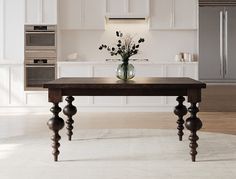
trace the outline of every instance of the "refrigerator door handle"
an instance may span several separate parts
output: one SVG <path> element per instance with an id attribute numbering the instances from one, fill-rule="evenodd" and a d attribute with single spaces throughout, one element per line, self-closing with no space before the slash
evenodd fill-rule
<path id="1" fill-rule="evenodd" d="M 224 35 L 222 34 L 224 34 L 223 30 L 224 32 L 223 25 L 224 27 L 223 20 L 224 17 L 223 16 L 223 11 L 220 11 L 220 74 L 223 79 L 224 77 L 224 63 L 223 65 L 224 57 L 224 47 L 223 42 L 224 44 Z"/>
<path id="2" fill-rule="evenodd" d="M 225 69 L 224 74 L 227 75 L 228 69 L 228 11 L 225 11 L 225 15 L 224 26 L 224 54 L 225 58 L 224 56 L 225 62 Z"/>

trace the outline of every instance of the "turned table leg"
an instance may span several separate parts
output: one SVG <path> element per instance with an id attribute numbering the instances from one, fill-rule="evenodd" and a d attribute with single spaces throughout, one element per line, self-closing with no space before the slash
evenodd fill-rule
<path id="1" fill-rule="evenodd" d="M 76 114 L 77 110 L 75 106 L 72 105 L 73 100 L 74 102 L 74 97 L 70 96 L 69 96 L 65 99 L 68 103 L 68 105 L 63 109 L 63 113 L 68 117 L 67 122 L 66 120 L 67 128 L 66 126 L 67 130 L 68 139 L 70 142 L 73 134 L 72 129 L 73 131 L 73 127 L 74 119 L 73 121 L 72 116 Z"/>
<path id="2" fill-rule="evenodd" d="M 60 147 L 60 145 L 59 141 L 61 138 L 59 134 L 59 130 L 61 130 L 64 126 L 64 121 L 63 119 L 59 117 L 59 113 L 61 112 L 61 108 L 59 107 L 58 103 L 53 103 L 53 106 L 50 111 L 53 113 L 53 117 L 46 123 L 53 132 L 53 134 L 51 138 L 52 142 L 53 153 L 52 151 L 52 153 L 54 157 L 54 161 L 58 161 L 58 156 L 60 152 L 58 148 Z"/>
<path id="3" fill-rule="evenodd" d="M 197 112 L 198 114 L 199 110 L 196 104 L 198 103 L 191 103 L 191 105 L 188 110 L 189 111 L 191 115 L 186 121 L 185 125 L 188 130 L 190 130 L 191 133 L 189 137 L 190 143 L 189 147 L 191 148 L 190 152 L 192 159 L 193 162 L 197 161 L 196 160 L 197 150 L 196 150 L 198 146 L 197 141 L 200 138 L 197 135 L 197 131 L 201 129 L 202 125 L 202 124 L 201 120 L 197 117 Z"/>
<path id="4" fill-rule="evenodd" d="M 177 124 L 178 124 L 177 129 L 178 129 L 178 133 L 177 133 L 179 137 L 179 141 L 182 141 L 182 136 L 184 135 L 183 131 L 184 127 L 184 122 L 183 115 L 184 117 L 187 113 L 187 109 L 185 105 L 183 105 L 183 103 L 185 100 L 186 99 L 182 96 L 178 96 L 176 100 L 178 101 L 178 105 L 176 106 L 174 111 L 175 115 L 179 116 L 178 117 Z"/>

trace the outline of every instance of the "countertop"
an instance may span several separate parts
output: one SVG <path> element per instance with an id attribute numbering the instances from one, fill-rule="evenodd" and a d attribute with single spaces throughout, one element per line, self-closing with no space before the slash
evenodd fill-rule
<path id="1" fill-rule="evenodd" d="M 119 64 L 122 62 L 120 61 L 108 61 L 102 60 L 88 61 L 76 60 L 78 61 L 66 60 L 64 61 L 58 61 L 56 62 L 60 65 L 67 64 L 78 64 L 93 65 L 97 65 L 102 64 L 100 65 L 107 64 Z M 182 64 L 198 64 L 198 62 L 184 62 L 166 61 L 132 61 L 129 63 L 136 64 L 142 64 L 147 65 L 154 64 L 158 64 L 162 65 L 167 64 L 177 64 L 175 65 Z M 23 65 L 24 63 L 25 62 L 14 61 L 0 60 L 0 65 Z"/>
<path id="2" fill-rule="evenodd" d="M 67 64 L 84 64 L 89 65 L 98 64 L 96 65 L 103 64 L 119 64 L 122 62 L 120 61 L 107 61 L 103 60 L 91 61 L 81 61 L 83 60 L 79 61 L 80 60 L 75 61 L 69 60 L 65 60 L 67 61 L 60 61 L 56 62 L 60 65 Z M 174 62 L 170 61 L 132 61 L 129 63 L 136 64 L 198 64 L 198 62 L 178 62 L 172 61 Z"/>

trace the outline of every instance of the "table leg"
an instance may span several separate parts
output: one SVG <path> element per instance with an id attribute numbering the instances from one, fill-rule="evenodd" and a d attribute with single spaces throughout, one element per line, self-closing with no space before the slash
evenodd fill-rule
<path id="1" fill-rule="evenodd" d="M 179 141 L 182 141 L 182 136 L 184 135 L 183 131 L 184 127 L 184 122 L 183 115 L 184 117 L 187 113 L 187 109 L 185 105 L 183 105 L 183 103 L 185 100 L 186 99 L 182 96 L 178 96 L 176 100 L 178 101 L 178 105 L 176 106 L 174 111 L 175 115 L 176 115 L 180 118 L 177 120 L 178 128 L 177 126 L 178 131 Z"/>
<path id="2" fill-rule="evenodd" d="M 201 129 L 202 125 L 202 124 L 201 120 L 197 117 L 197 112 L 198 114 L 199 110 L 196 104 L 198 103 L 191 103 L 191 105 L 188 110 L 189 111 L 191 115 L 186 121 L 185 125 L 188 130 L 190 130 L 191 133 L 189 137 L 190 143 L 189 147 L 191 148 L 190 152 L 192 159 L 193 162 L 197 161 L 196 160 L 197 150 L 196 150 L 198 146 L 197 141 L 200 138 L 197 135 L 197 131 Z"/>
<path id="3" fill-rule="evenodd" d="M 60 152 L 58 149 L 60 146 L 59 140 L 61 139 L 60 135 L 59 134 L 59 130 L 61 130 L 64 126 L 64 120 L 60 117 L 59 116 L 60 111 L 61 113 L 61 109 L 58 104 L 59 103 L 53 103 L 53 106 L 50 111 L 53 113 L 53 117 L 46 123 L 53 132 L 53 134 L 51 138 L 52 142 L 53 153 L 52 151 L 52 153 L 54 157 L 54 161 L 58 161 L 58 156 Z"/>
<path id="4" fill-rule="evenodd" d="M 70 142 L 73 134 L 72 129 L 73 131 L 73 127 L 74 119 L 73 121 L 72 116 L 76 114 L 77 110 L 75 106 L 72 105 L 73 100 L 74 102 L 74 97 L 70 96 L 69 96 L 65 99 L 68 103 L 68 105 L 63 109 L 63 113 L 68 117 L 67 122 L 66 120 L 67 128 L 66 126 L 67 130 L 68 139 Z"/>

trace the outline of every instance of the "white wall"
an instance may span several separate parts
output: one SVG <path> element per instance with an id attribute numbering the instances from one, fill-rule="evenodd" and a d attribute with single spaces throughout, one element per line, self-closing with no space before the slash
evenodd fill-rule
<path id="1" fill-rule="evenodd" d="M 115 31 L 119 30 L 125 33 L 128 33 L 134 36 L 137 41 L 141 37 L 145 38 L 145 43 L 141 45 L 140 49 L 140 53 L 135 57 L 140 58 L 147 58 L 154 61 L 174 61 L 174 57 L 177 53 L 182 52 L 188 52 L 192 53 L 197 54 L 197 31 L 193 30 L 169 30 L 149 31 L 147 23 L 131 24 L 125 24 L 118 23 L 116 24 L 108 24 L 105 31 L 84 31 L 68 30 L 60 31 L 62 50 L 59 54 L 59 61 L 67 59 L 68 54 L 75 52 L 79 53 L 79 59 L 91 61 L 92 60 L 103 60 L 107 58 L 112 58 L 106 50 L 101 51 L 97 49 L 101 44 L 114 45 L 116 44 L 117 40 L 116 41 Z"/>

